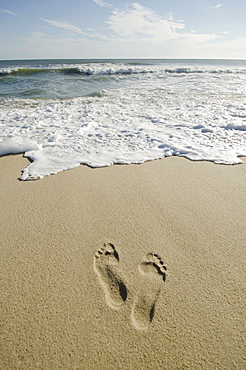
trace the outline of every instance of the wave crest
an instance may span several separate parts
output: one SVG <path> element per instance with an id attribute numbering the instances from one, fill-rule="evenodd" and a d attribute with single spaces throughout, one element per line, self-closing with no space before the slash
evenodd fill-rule
<path id="1" fill-rule="evenodd" d="M 223 74 L 246 74 L 246 68 L 216 68 L 207 66 L 198 68 L 194 66 L 190 67 L 184 66 L 180 66 L 169 68 L 162 64 L 156 65 L 123 64 L 105 63 L 87 63 L 89 64 L 71 65 L 53 65 L 42 67 L 25 68 L 21 67 L 6 68 L 0 69 L 0 77 L 9 76 L 28 76 L 43 73 L 49 74 L 50 73 L 58 73 L 72 75 L 83 75 L 87 76 L 106 75 L 123 75 L 146 74 L 150 73 L 163 74 L 202 74 L 200 73 L 214 74 L 218 73 Z"/>

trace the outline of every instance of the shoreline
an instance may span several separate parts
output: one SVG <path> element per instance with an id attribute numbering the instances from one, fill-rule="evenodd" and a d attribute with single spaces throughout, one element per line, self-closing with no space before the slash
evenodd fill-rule
<path id="1" fill-rule="evenodd" d="M 148 368 L 181 369 L 244 369 L 246 362 L 244 320 L 245 301 L 246 179 L 246 157 L 242 165 L 222 165 L 204 161 L 192 161 L 179 157 L 170 157 L 137 165 L 118 165 L 94 169 L 82 166 L 34 181 L 17 181 L 22 169 L 26 167 L 28 159 L 19 154 L 0 158 L 1 179 L 1 248 L 2 302 L 1 363 L 4 368 L 114 369 L 120 367 L 124 369 Z M 117 285 L 125 288 L 125 293 L 117 296 Z M 150 317 L 148 305 L 155 308 Z M 115 252 L 107 246 L 113 244 Z M 166 270 L 161 265 L 162 260 Z"/>

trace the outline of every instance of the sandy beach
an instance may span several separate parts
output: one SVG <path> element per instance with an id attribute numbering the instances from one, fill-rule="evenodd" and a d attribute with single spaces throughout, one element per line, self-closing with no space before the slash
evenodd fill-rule
<path id="1" fill-rule="evenodd" d="M 83 166 L 35 181 L 18 181 L 22 169 L 28 165 L 28 160 L 21 155 L 0 157 L 1 209 L 1 334 L 0 369 L 9 369 L 201 369 L 246 369 L 245 324 L 246 170 L 246 163 L 232 166 L 218 165 L 208 162 L 193 162 L 183 158 L 172 157 L 136 165 L 125 165 L 93 169 Z"/>

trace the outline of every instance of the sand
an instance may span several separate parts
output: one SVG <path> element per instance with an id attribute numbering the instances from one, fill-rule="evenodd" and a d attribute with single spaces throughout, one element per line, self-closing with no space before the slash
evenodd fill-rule
<path id="1" fill-rule="evenodd" d="M 93 169 L 83 166 L 35 181 L 17 181 L 21 171 L 28 163 L 27 159 L 19 155 L 0 158 L 1 210 L 1 338 L 0 369 L 198 369 L 246 369 L 245 328 L 246 166 L 246 164 L 227 166 L 172 157 L 142 164 Z"/>

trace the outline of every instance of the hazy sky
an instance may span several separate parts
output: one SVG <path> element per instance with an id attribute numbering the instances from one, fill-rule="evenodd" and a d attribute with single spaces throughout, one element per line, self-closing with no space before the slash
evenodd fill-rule
<path id="1" fill-rule="evenodd" d="M 6 59 L 65 58 L 215 58 L 246 59 L 246 0 L 225 0 L 220 2 L 215 0 L 140 0 L 136 2 L 116 0 L 0 0 L 0 60 Z"/>

